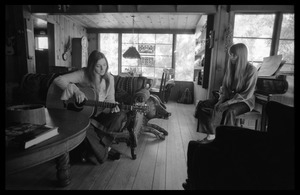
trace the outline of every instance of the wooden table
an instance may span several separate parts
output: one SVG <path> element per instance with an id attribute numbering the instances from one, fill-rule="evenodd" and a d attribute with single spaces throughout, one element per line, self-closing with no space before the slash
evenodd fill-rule
<path id="1" fill-rule="evenodd" d="M 59 109 L 45 109 L 46 117 L 46 124 L 58 127 L 59 135 L 52 138 L 25 150 L 18 150 L 10 148 L 6 148 L 6 175 L 7 175 L 32 167 L 48 161 L 54 159 L 56 160 L 56 163 L 58 184 L 61 186 L 65 186 L 69 184 L 71 180 L 70 177 L 69 150 L 70 151 L 80 144 L 84 139 L 86 135 L 86 131 L 90 124 L 89 118 L 81 113 L 67 110 Z"/>

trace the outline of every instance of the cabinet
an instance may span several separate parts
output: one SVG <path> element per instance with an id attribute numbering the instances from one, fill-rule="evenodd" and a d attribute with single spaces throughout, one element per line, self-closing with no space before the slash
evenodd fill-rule
<path id="1" fill-rule="evenodd" d="M 84 36 L 80 38 L 73 38 L 72 41 L 72 67 L 80 69 L 79 68 L 85 67 L 87 66 L 88 52 L 88 45 L 87 38 Z"/>

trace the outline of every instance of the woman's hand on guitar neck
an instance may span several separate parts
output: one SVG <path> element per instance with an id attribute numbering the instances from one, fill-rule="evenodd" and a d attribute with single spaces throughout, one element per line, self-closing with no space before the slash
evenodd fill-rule
<path id="1" fill-rule="evenodd" d="M 119 106 L 117 105 L 113 108 L 103 108 L 105 109 L 101 108 L 103 109 L 98 109 L 100 113 L 101 112 L 106 113 L 106 114 L 110 113 L 119 112 L 120 110 Z M 116 104 L 120 104 L 118 103 L 116 102 Z"/>
<path id="2" fill-rule="evenodd" d="M 115 106 L 115 107 L 111 109 L 111 113 L 118 112 L 120 111 L 120 109 L 118 105 Z M 118 102 L 115 103 L 118 104 Z"/>

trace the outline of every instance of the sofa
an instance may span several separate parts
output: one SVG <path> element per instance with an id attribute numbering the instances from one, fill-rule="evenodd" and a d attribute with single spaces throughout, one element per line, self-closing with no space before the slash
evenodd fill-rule
<path id="1" fill-rule="evenodd" d="M 60 75 L 66 74 L 70 72 L 64 72 L 62 73 L 57 73 L 43 74 L 37 73 L 35 74 L 31 73 L 24 75 L 21 81 L 20 86 L 20 96 L 16 102 L 18 104 L 43 104 L 46 108 L 47 94 L 48 90 L 50 86 L 54 79 Z M 122 103 L 128 105 L 137 104 L 144 105 L 149 98 L 150 94 L 147 88 L 147 84 L 151 81 L 145 77 L 122 77 L 114 74 L 115 84 L 115 98 L 117 102 Z M 131 149 L 131 154 L 133 159 L 135 159 L 136 155 L 134 151 L 137 145 L 137 137 L 142 126 L 144 114 L 139 112 L 129 111 L 127 113 L 129 121 L 126 123 L 126 127 L 122 132 L 113 134 L 116 143 L 122 142 L 126 142 Z"/>
<path id="2" fill-rule="evenodd" d="M 245 128 L 228 126 L 219 126 L 216 130 L 216 140 L 207 144 L 201 144 L 194 140 L 190 141 L 188 147 L 187 171 L 188 177 L 183 186 L 186 190 L 215 189 L 265 190 L 288 190 L 295 189 L 295 133 L 294 108 L 273 101 L 269 101 L 266 106 L 266 111 L 268 119 L 267 133 Z"/>

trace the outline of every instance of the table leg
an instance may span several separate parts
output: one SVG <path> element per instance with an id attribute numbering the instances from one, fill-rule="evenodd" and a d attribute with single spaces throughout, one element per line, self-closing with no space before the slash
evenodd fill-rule
<path id="1" fill-rule="evenodd" d="M 70 178 L 70 169 L 69 158 L 69 154 L 68 152 L 56 158 L 56 167 L 57 171 L 56 176 L 57 177 L 59 186 L 64 187 L 70 184 L 71 179 Z"/>

